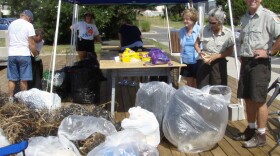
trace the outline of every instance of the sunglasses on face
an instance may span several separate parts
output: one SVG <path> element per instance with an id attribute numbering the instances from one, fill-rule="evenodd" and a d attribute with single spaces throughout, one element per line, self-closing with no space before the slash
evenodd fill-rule
<path id="1" fill-rule="evenodd" d="M 218 23 L 219 22 L 210 22 L 209 20 L 209 24 L 214 25 Z"/>

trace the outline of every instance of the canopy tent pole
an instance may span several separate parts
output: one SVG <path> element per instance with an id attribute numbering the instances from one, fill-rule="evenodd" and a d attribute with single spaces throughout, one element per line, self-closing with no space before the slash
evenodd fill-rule
<path id="1" fill-rule="evenodd" d="M 173 51 L 172 50 L 171 38 L 170 33 L 169 18 L 168 15 L 167 5 L 165 5 L 166 20 L 167 22 L 168 36 L 169 46 L 170 53 L 172 56 Z"/>
<path id="2" fill-rule="evenodd" d="M 52 95 L 53 91 L 53 81 L 55 68 L 56 56 L 57 44 L 58 32 L 59 26 L 60 16 L 61 4 L 61 0 L 59 0 L 58 7 L 57 15 L 56 28 L 55 33 L 54 48 L 52 53 L 53 55 L 52 69 L 51 80 L 50 92 Z"/>
<path id="3" fill-rule="evenodd" d="M 67 64 L 70 66 L 72 66 L 74 62 L 74 53 L 75 49 L 76 37 L 76 32 L 72 30 L 71 32 L 71 36 L 70 49 L 70 55 L 69 57 L 71 58 L 69 63 Z M 72 24 L 72 25 L 76 23 L 78 20 L 78 4 L 75 4 L 73 8 Z"/>
<path id="4" fill-rule="evenodd" d="M 237 51 L 235 37 L 234 40 L 234 49 L 235 65 L 237 73 L 237 79 L 236 77 L 237 83 L 238 83 L 240 75 L 239 66 L 239 64 L 237 56 Z M 234 31 L 234 27 L 233 20 L 232 9 L 231 2 L 232 1 L 228 0 L 229 11 L 230 17 L 230 21 L 231 25 L 232 35 L 235 36 Z M 238 119 L 241 120 L 245 119 L 244 111 L 240 112 L 242 111 L 237 111 L 240 113 L 244 113 L 242 114 L 238 114 Z M 242 109 L 244 110 L 244 104 L 242 99 L 239 99 Z"/>

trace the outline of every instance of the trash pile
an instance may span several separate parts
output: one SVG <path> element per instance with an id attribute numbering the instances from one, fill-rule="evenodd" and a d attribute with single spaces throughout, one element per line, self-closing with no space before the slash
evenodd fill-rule
<path id="1" fill-rule="evenodd" d="M 32 137 L 45 136 L 43 137 L 52 136 L 57 136 L 58 130 L 61 123 L 64 118 L 70 115 L 75 115 L 92 116 L 101 117 L 109 121 L 113 124 L 120 129 L 120 124 L 116 123 L 112 117 L 111 118 L 111 113 L 101 107 L 92 105 L 83 105 L 71 103 L 65 103 L 59 108 L 51 112 L 47 109 L 43 109 L 39 111 L 35 109 L 29 109 L 26 105 L 21 103 L 15 104 L 6 104 L 0 107 L 0 127 L 10 143 L 12 144 L 27 140 Z M 94 133 L 84 140 L 73 141 L 73 142 L 79 150 L 82 155 L 86 155 L 90 150 L 97 146 L 101 143 L 105 141 L 105 135 L 98 133 Z"/>
<path id="2" fill-rule="evenodd" d="M 111 114 L 100 106 L 90 105 L 83 105 L 72 103 L 64 103 L 60 104 L 60 98 L 56 99 L 56 95 L 41 93 L 43 95 L 52 97 L 59 103 L 51 105 L 40 101 L 47 98 L 41 96 L 31 97 L 35 100 L 29 100 L 30 93 L 27 91 L 17 93 L 15 97 L 21 97 L 21 103 L 11 104 L 6 104 L 0 107 L 0 151 L 1 147 L 3 133 L 7 137 L 7 141 L 11 144 L 17 143 L 23 140 L 28 140 L 29 145 L 25 151 L 27 156 L 46 156 L 50 155 L 55 156 L 79 156 L 84 155 L 91 156 L 102 155 L 106 156 L 113 155 L 120 156 L 124 154 L 128 156 L 137 155 L 149 155 L 158 156 L 159 153 L 157 148 L 163 136 L 171 143 L 177 147 L 179 151 L 195 153 L 204 151 L 213 148 L 217 142 L 223 138 L 226 129 L 228 116 L 227 104 L 228 106 L 231 96 L 231 89 L 226 86 L 206 86 L 201 89 L 197 89 L 186 86 L 181 87 L 177 90 L 162 82 L 150 82 L 145 84 L 141 84 L 136 96 L 136 106 L 129 109 L 129 117 L 124 119 L 120 123 L 116 123 Z M 40 91 L 33 90 L 36 94 L 40 94 Z"/>

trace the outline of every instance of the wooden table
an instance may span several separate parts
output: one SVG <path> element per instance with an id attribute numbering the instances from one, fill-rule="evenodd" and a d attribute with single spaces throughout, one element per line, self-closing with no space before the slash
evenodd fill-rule
<path id="1" fill-rule="evenodd" d="M 115 93 L 116 77 L 122 77 L 143 76 L 167 76 L 168 78 L 168 82 L 171 83 L 170 69 L 174 68 L 178 68 L 186 65 L 180 63 L 176 61 L 171 59 L 171 64 L 156 65 L 148 64 L 144 62 L 126 63 L 121 62 L 117 62 L 114 60 L 114 56 L 118 56 L 118 53 L 112 52 L 102 52 L 101 54 L 100 65 L 100 69 L 105 70 L 107 70 L 107 76 L 111 77 L 111 111 L 112 115 L 114 114 L 115 110 Z M 106 82 L 110 83 L 109 81 Z M 110 84 L 106 85 L 109 86 Z"/>

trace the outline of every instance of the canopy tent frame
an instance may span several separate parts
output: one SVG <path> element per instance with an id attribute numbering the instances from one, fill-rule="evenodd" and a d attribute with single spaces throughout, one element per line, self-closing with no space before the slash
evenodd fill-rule
<path id="1" fill-rule="evenodd" d="M 83 4 L 88 5 L 93 4 L 97 4 L 102 5 L 107 4 L 170 4 L 187 3 L 189 2 L 194 3 L 203 1 L 205 0 L 64 0 L 62 1 L 72 3 L 75 5 L 73 19 L 75 21 L 77 21 L 78 17 L 77 11 L 78 13 L 77 5 Z M 59 26 L 60 17 L 61 3 L 62 0 L 58 0 L 58 6 L 56 26 L 53 53 L 52 51 L 53 56 L 52 63 L 51 85 L 50 92 L 51 94 L 53 91 L 53 85 L 54 71 L 56 59 L 57 40 L 58 36 Z M 239 80 L 239 65 L 237 55 L 237 51 L 236 44 L 234 44 L 234 45 L 235 65 L 237 73 L 237 75 L 236 79 Z M 235 36 L 234 33 L 234 29 L 232 11 L 231 4 L 231 0 L 227 0 L 228 2 L 230 17 L 231 28 L 233 36 Z M 74 37 L 72 40 L 71 38 L 71 43 L 74 43 L 75 39 Z M 242 99 L 241 102 L 241 107 L 244 107 Z M 169 44 L 170 42 L 170 34 L 169 35 Z M 234 38 L 234 43 L 236 43 L 235 40 Z M 167 12 L 167 8 L 166 6 L 166 10 Z M 168 30 L 169 32 L 170 33 L 170 30 Z"/>

